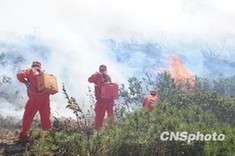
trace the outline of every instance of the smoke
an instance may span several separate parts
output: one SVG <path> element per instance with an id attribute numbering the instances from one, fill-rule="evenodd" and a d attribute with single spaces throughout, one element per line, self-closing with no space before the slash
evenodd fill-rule
<path id="1" fill-rule="evenodd" d="M 97 71 L 100 64 L 106 64 L 108 67 L 108 71 L 114 82 L 122 83 L 126 79 L 125 74 L 120 75 L 122 67 L 121 68 L 109 59 L 104 46 L 100 43 L 95 43 L 91 40 L 87 41 L 81 37 L 71 34 L 66 40 L 66 36 L 63 36 L 64 40 L 62 41 L 56 39 L 48 40 L 42 37 L 38 33 L 34 33 L 19 37 L 19 36 L 12 34 L 11 37 L 8 33 L 7 35 L 10 40 L 4 39 L 0 41 L 0 64 L 1 72 L 0 76 L 2 83 L 0 83 L 0 89 L 1 97 L 6 100 L 0 105 L 7 106 L 7 102 L 10 107 L 15 106 L 13 110 L 17 111 L 22 108 L 27 99 L 26 95 L 25 86 L 16 80 L 16 73 L 23 69 L 27 68 L 31 66 L 32 61 L 37 60 L 42 61 L 42 68 L 48 72 L 57 76 L 59 85 L 59 93 L 51 97 L 52 106 L 52 112 L 57 112 L 54 115 L 72 116 L 72 111 L 65 109 L 67 103 L 62 92 L 62 83 L 64 83 L 68 93 L 77 99 L 79 104 L 85 109 L 89 108 L 90 104 L 88 100 L 89 98 L 86 94 L 88 91 L 88 85 L 93 89 L 93 84 L 89 84 L 87 80 L 90 75 Z M 2 36 L 6 35 L 4 32 Z"/>
<path id="2" fill-rule="evenodd" d="M 33 60 L 38 60 L 42 62 L 43 68 L 48 72 L 56 75 L 58 79 L 60 92 L 58 94 L 51 96 L 51 104 L 53 115 L 73 116 L 72 111 L 65 109 L 67 103 L 61 90 L 63 82 L 69 94 L 77 99 L 84 109 L 88 108 L 90 104 L 86 94 L 88 86 L 93 88 L 93 84 L 89 84 L 87 80 L 90 75 L 97 71 L 100 64 L 106 64 L 113 81 L 119 83 L 126 83 L 128 77 L 135 76 L 140 76 L 146 72 L 151 72 L 156 71 L 161 67 L 167 68 L 170 56 L 175 55 L 180 57 L 184 66 L 186 66 L 193 74 L 206 77 L 209 75 L 221 72 L 226 75 L 230 75 L 234 74 L 233 70 L 235 66 L 234 60 L 235 60 L 234 46 L 235 41 L 234 30 L 234 9 L 231 4 L 230 0 L 224 0 L 222 5 L 220 1 L 199 1 L 177 0 L 173 2 L 169 0 L 164 1 L 152 0 L 147 0 L 143 2 L 118 0 L 111 1 L 103 0 L 94 1 L 80 0 L 78 1 L 72 0 L 68 2 L 56 0 L 46 1 L 31 1 L 27 0 L 12 3 L 11 0 L 2 0 L 0 8 L 0 71 L 0 93 L 2 110 L 8 110 L 12 108 L 10 112 L 19 112 L 24 106 L 27 99 L 26 94 L 25 87 L 17 81 L 15 76 L 17 72 L 30 66 Z"/>

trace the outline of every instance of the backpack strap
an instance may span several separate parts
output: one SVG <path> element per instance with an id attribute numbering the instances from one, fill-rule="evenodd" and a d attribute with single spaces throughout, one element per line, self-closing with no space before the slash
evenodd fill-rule
<path id="1" fill-rule="evenodd" d="M 106 75 L 103 73 L 102 74 L 102 83 L 108 82 L 112 82 L 111 81 L 107 79 Z M 103 82 L 103 80 L 104 80 L 104 81 Z"/>
<path id="2" fill-rule="evenodd" d="M 30 92 L 37 95 L 43 94 L 46 92 L 44 91 L 40 91 L 38 90 L 38 86 L 31 82 L 30 81 L 27 77 L 26 82 L 30 83 L 28 84 L 30 85 L 39 93 L 36 93 L 29 89 L 31 88 L 27 87 Z M 43 71 L 38 68 L 35 69 L 39 72 L 40 75 Z"/>

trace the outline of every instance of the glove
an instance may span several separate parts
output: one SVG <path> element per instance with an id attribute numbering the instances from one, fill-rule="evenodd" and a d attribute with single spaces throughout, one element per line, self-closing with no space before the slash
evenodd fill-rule
<path id="1" fill-rule="evenodd" d="M 25 82 L 24 83 L 27 88 L 29 87 L 30 83 L 27 78 L 25 78 Z"/>

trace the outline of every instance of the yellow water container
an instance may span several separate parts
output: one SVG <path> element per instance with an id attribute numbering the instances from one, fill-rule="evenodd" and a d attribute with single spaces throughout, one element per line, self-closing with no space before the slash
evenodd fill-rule
<path id="1" fill-rule="evenodd" d="M 54 94 L 58 93 L 58 87 L 57 80 L 56 76 L 52 74 L 48 74 L 47 72 L 41 72 L 37 77 L 38 91 L 42 91 L 40 92 L 46 91 L 44 92 L 48 91 L 50 94 Z"/>

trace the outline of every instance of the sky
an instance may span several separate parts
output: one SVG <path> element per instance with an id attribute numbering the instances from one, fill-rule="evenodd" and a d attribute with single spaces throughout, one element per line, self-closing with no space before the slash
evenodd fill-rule
<path id="1" fill-rule="evenodd" d="M 86 98 L 87 86 L 93 88 L 93 84 L 87 83 L 87 78 L 97 70 L 100 64 L 106 64 L 108 67 L 108 71 L 114 81 L 118 83 L 125 83 L 128 77 L 142 73 L 147 67 L 156 70 L 161 66 L 167 67 L 169 57 L 172 55 L 177 55 L 181 57 L 185 66 L 194 74 L 206 76 L 204 66 L 211 66 L 205 61 L 204 57 L 208 55 L 217 60 L 216 64 L 219 62 L 225 72 L 230 71 L 234 66 L 235 54 L 235 9 L 233 0 L 132 0 L 24 0 L 20 1 L 12 0 L 0 0 L 0 43 L 7 46 L 0 46 L 0 54 L 4 52 L 8 54 L 8 58 L 20 55 L 26 59 L 15 67 L 10 65 L 1 70 L 1 74 L 7 74 L 14 78 L 15 73 L 21 69 L 29 67 L 33 60 L 40 60 L 43 64 L 43 68 L 57 75 L 60 88 L 63 81 L 69 89 L 69 93 L 79 100 Z M 70 112 L 64 110 L 66 102 L 62 93 L 60 93 L 52 97 L 52 110 L 57 111 L 59 115 L 70 116 Z M 13 102 L 3 99 L 5 112 L 11 112 L 7 106 L 11 105 L 11 110 L 15 110 L 19 102 L 13 106 Z M 20 86 L 14 79 L 14 86 Z M 25 89 L 22 85 L 19 89 L 22 91 Z M 5 89 L 1 86 L 0 91 Z M 88 107 L 85 101 L 85 107 Z M 11 93 L 10 89 L 7 93 Z"/>

